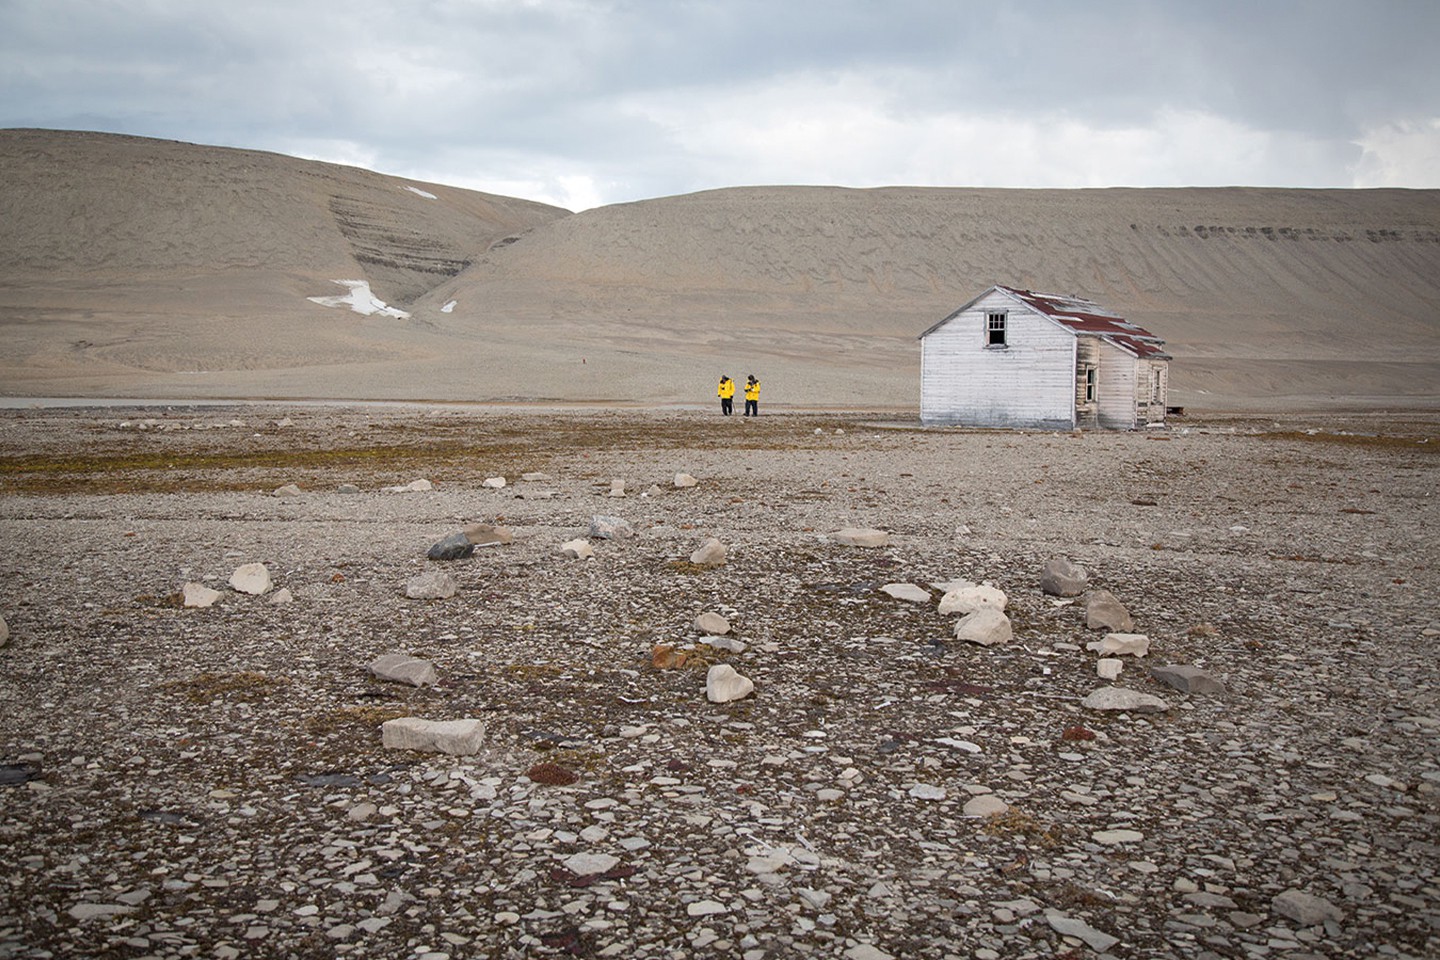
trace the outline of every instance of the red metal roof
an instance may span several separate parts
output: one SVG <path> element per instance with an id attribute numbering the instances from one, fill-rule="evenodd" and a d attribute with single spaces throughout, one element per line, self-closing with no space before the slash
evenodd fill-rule
<path id="1" fill-rule="evenodd" d="M 1138 357 L 1148 359 L 1170 359 L 1163 348 L 1164 340 L 1090 301 L 1077 297 L 1039 293 L 997 285 L 997 289 L 1021 301 L 1032 308 L 1079 333 L 1098 335 Z"/>

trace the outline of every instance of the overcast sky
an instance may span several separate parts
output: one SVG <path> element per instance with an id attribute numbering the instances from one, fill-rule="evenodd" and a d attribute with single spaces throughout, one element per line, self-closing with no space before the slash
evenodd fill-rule
<path id="1" fill-rule="evenodd" d="M 1039 187 L 1225 185 L 1440 188 L 1440 0 L 630 0 L 0 0 L 0 126 L 89 129 L 267 150 L 549 202 L 573 209 L 725 186 L 795 184 Z"/>

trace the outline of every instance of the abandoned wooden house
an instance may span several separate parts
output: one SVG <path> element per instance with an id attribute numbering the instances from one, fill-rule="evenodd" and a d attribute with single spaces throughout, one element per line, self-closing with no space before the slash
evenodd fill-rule
<path id="1" fill-rule="evenodd" d="M 1165 423 L 1169 355 L 1163 349 L 1163 340 L 1090 301 L 1075 297 L 1035 293 L 995 285 L 921 334 L 921 418 L 923 423 L 1055 429 L 1091 428 L 1128 429 Z"/>

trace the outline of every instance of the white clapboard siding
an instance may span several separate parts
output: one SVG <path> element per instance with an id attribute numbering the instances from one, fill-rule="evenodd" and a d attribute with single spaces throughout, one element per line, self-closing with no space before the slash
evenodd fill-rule
<path id="1" fill-rule="evenodd" d="M 958 423 L 977 426 L 1067 428 L 1073 425 L 1075 396 L 1075 337 L 1056 323 L 999 292 L 993 291 L 930 332 L 922 340 L 921 420 L 928 423 Z M 1005 347 L 986 347 L 986 319 L 989 312 L 1004 312 L 1007 316 L 1007 343 Z"/>
<path id="2" fill-rule="evenodd" d="M 1107 341 L 1101 340 L 1099 353 L 1100 361 L 1098 388 L 1098 422 L 1101 427 L 1111 429 L 1133 429 L 1137 421 L 1137 402 L 1141 391 L 1148 389 L 1148 377 L 1143 383 L 1138 376 L 1142 365 L 1148 370 L 1148 363 Z"/>

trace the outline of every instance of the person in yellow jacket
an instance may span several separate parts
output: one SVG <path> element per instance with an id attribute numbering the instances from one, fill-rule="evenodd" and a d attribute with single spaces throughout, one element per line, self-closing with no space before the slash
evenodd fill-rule
<path id="1" fill-rule="evenodd" d="M 748 378 L 744 391 L 745 401 L 745 408 L 744 417 L 754 416 L 758 417 L 758 403 L 760 392 L 760 382 L 751 374 Z"/>
<path id="2" fill-rule="evenodd" d="M 718 384 L 717 394 L 720 399 L 722 415 L 729 416 L 733 414 L 733 398 L 735 391 L 735 384 L 728 376 L 722 375 Z"/>

